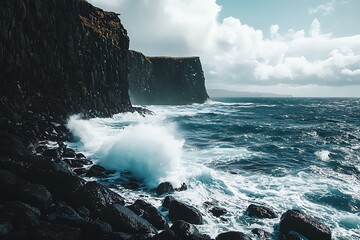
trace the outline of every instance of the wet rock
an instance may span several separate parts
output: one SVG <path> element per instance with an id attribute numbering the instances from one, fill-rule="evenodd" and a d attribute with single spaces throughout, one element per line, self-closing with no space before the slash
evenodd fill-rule
<path id="1" fill-rule="evenodd" d="M 89 182 L 75 191 L 74 191 L 70 198 L 71 204 L 76 207 L 84 206 L 90 210 L 92 214 L 98 215 L 102 209 L 106 207 L 115 203 L 124 205 L 124 198 L 112 191 L 107 187 L 103 186 L 96 182 Z"/>
<path id="2" fill-rule="evenodd" d="M 0 156 L 11 157 L 15 158 L 22 157 L 30 156 L 31 152 L 27 149 L 25 145 L 19 137 L 15 135 L 7 133 L 1 133 L 0 131 Z"/>
<path id="3" fill-rule="evenodd" d="M 200 211 L 193 207 L 184 203 L 180 202 L 176 200 L 172 200 L 170 205 L 169 212 L 169 218 L 173 221 L 179 220 L 183 220 L 189 223 L 196 224 L 202 224 L 203 222 L 202 216 L 200 212 Z"/>
<path id="4" fill-rule="evenodd" d="M 63 161 L 67 163 L 71 168 L 78 168 L 83 167 L 83 164 L 76 160 L 72 159 L 64 159 Z"/>
<path id="5" fill-rule="evenodd" d="M 65 240 L 63 239 L 70 240 L 80 240 L 81 238 L 81 232 L 79 228 L 70 227 L 70 226 L 50 224 L 44 224 L 32 229 L 29 233 L 29 239 L 32 240 Z"/>
<path id="6" fill-rule="evenodd" d="M 146 233 L 144 234 L 138 234 L 134 235 L 127 239 L 130 240 L 152 240 L 152 238 L 153 234 Z"/>
<path id="7" fill-rule="evenodd" d="M 12 224 L 9 222 L 0 222 L 0 237 L 5 235 L 9 233 L 13 228 Z"/>
<path id="8" fill-rule="evenodd" d="M 43 156 L 56 159 L 60 159 L 61 158 L 61 154 L 58 149 L 49 149 L 45 150 L 42 154 L 43 154 Z"/>
<path id="9" fill-rule="evenodd" d="M 252 204 L 250 205 L 249 205 L 246 211 L 247 211 L 248 215 L 252 217 L 263 218 L 277 218 L 277 215 L 271 208 L 259 205 Z"/>
<path id="10" fill-rule="evenodd" d="M 78 153 L 75 155 L 76 159 L 83 159 L 87 157 L 82 153 Z"/>
<path id="11" fill-rule="evenodd" d="M 158 234 L 153 237 L 153 240 L 178 240 L 178 239 L 175 234 L 174 231 L 173 231 L 169 229 L 166 230 L 165 230 Z"/>
<path id="12" fill-rule="evenodd" d="M 227 213 L 227 210 L 224 208 L 218 207 L 214 207 L 209 210 L 215 217 L 219 217 Z"/>
<path id="13" fill-rule="evenodd" d="M 43 210 L 47 209 L 48 207 L 52 202 L 52 196 L 48 189 L 42 185 L 36 184 L 27 184 L 22 186 L 17 189 L 16 198 L 40 209 Z"/>
<path id="14" fill-rule="evenodd" d="M 304 213 L 297 210 L 289 210 L 284 213 L 281 217 L 279 229 L 281 233 L 286 234 L 290 232 L 290 231 L 294 231 L 299 233 L 310 239 L 325 239 L 323 240 L 331 239 L 331 231 L 329 227 L 317 220 L 312 217 L 307 215 Z"/>
<path id="15" fill-rule="evenodd" d="M 210 240 L 211 238 L 206 235 L 204 235 L 200 234 L 199 230 L 193 225 L 185 221 L 179 220 L 174 222 L 170 229 L 173 231 L 178 238 L 186 240 L 203 240 L 208 239 Z"/>
<path id="16" fill-rule="evenodd" d="M 284 236 L 284 239 L 287 240 L 308 240 L 307 238 L 303 237 L 300 235 L 296 233 L 292 232 L 289 233 Z"/>
<path id="17" fill-rule="evenodd" d="M 65 148 L 63 151 L 62 157 L 67 158 L 75 158 L 76 156 L 76 154 L 74 150 L 69 148 Z"/>
<path id="18" fill-rule="evenodd" d="M 0 170 L 0 193 L 1 191 L 0 199 L 6 200 L 10 200 L 14 198 L 14 194 L 16 194 L 16 189 L 17 189 L 26 184 L 28 184 L 28 182 L 17 176 L 11 172 L 4 170 Z"/>
<path id="19" fill-rule="evenodd" d="M 156 189 L 156 191 L 157 195 L 161 195 L 174 192 L 174 189 L 171 183 L 169 182 L 164 182 L 160 183 Z"/>
<path id="20" fill-rule="evenodd" d="M 112 174 L 116 172 L 114 171 L 108 170 L 103 167 L 99 165 L 93 165 L 88 171 L 85 176 L 88 177 L 96 177 L 101 178 L 108 177 L 109 174 Z"/>
<path id="21" fill-rule="evenodd" d="M 85 168 L 77 168 L 79 169 L 74 169 L 74 171 L 77 175 L 81 175 L 85 174 L 88 170 Z"/>
<path id="22" fill-rule="evenodd" d="M 73 225 L 77 222 L 83 218 L 73 209 L 64 202 L 55 202 L 55 203 L 51 205 L 46 213 L 46 220 L 53 223 L 67 225 Z"/>
<path id="23" fill-rule="evenodd" d="M 16 201 L 14 202 L 10 202 L 6 203 L 6 205 L 0 209 L 0 222 L 10 222 L 15 230 L 26 230 L 26 229 L 40 225 L 39 216 L 40 218 L 40 210 L 36 208 L 22 202 Z"/>
<path id="24" fill-rule="evenodd" d="M 231 232 L 222 233 L 218 235 L 215 239 L 216 240 L 251 240 L 251 238 L 245 234 L 241 232 L 233 231 L 229 231 Z"/>
<path id="25" fill-rule="evenodd" d="M 165 208 L 169 209 L 172 201 L 176 199 L 172 196 L 166 196 L 162 202 L 162 206 Z"/>
<path id="26" fill-rule="evenodd" d="M 121 232 L 112 232 L 108 238 L 110 240 L 125 240 L 129 239 L 132 235 L 127 233 Z"/>
<path id="27" fill-rule="evenodd" d="M 163 216 L 155 207 L 148 203 L 142 200 L 136 200 L 134 204 L 128 206 L 129 209 L 149 222 L 159 230 L 169 228 L 168 224 L 166 220 Z"/>
<path id="28" fill-rule="evenodd" d="M 252 229 L 252 231 L 250 231 L 260 239 L 270 239 L 271 237 L 271 233 L 268 232 L 258 228 L 254 228 L 256 229 Z"/>
<path id="29" fill-rule="evenodd" d="M 86 219 L 90 218 L 90 213 L 89 209 L 88 209 L 84 206 L 79 207 L 77 210 L 76 210 L 79 215 L 83 218 Z"/>
<path id="30" fill-rule="evenodd" d="M 115 231 L 120 231 L 132 234 L 147 233 L 157 233 L 155 227 L 145 220 L 141 218 L 129 209 L 119 204 L 114 204 L 109 206 L 102 210 L 100 217 L 101 220 L 110 223 Z"/>
<path id="31" fill-rule="evenodd" d="M 181 187 L 180 188 L 176 188 L 175 191 L 186 191 L 188 188 L 186 184 L 187 183 L 182 183 Z"/>

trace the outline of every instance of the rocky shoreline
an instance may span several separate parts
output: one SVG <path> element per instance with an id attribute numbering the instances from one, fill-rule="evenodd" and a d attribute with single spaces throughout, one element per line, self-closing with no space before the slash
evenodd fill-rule
<path id="1" fill-rule="evenodd" d="M 158 209 L 140 198 L 130 205 L 124 206 L 127 199 L 96 181 L 86 181 L 83 177 L 105 177 L 113 172 L 93 163 L 83 155 L 66 146 L 66 141 L 71 141 L 72 137 L 66 126 L 68 118 L 71 114 L 80 113 L 84 118 L 97 117 L 107 117 L 120 112 L 138 112 L 143 115 L 150 114 L 148 110 L 132 106 L 129 97 L 128 68 L 129 38 L 116 13 L 106 12 L 82 0 L 3 0 L 0 5 L 0 160 L 0 239 L 35 240 L 67 240 L 94 239 L 115 240 L 130 239 L 176 240 L 211 239 L 208 235 L 201 234 L 195 225 L 204 223 L 201 212 L 193 207 L 174 199 L 170 194 L 175 191 L 186 191 L 186 184 L 176 190 L 168 183 L 161 183 L 153 193 L 164 197 L 163 207 L 168 210 L 168 216 L 163 216 Z M 295 210 L 290 210 L 283 214 L 279 222 L 279 236 L 288 239 L 296 239 L 293 230 L 311 239 L 331 239 L 331 230 L 313 218 Z M 217 240 L 228 239 L 274 238 L 271 234 L 259 229 L 254 229 L 252 233 L 231 232 L 223 233 L 216 237 Z M 278 218 L 277 214 L 269 208 L 262 206 L 249 206 L 248 211 L 249 216 L 261 218 Z M 227 212 L 225 208 L 209 205 L 209 211 L 218 218 Z M 208 96 L 202 84 L 197 88 L 202 92 L 201 99 L 195 100 L 201 102 Z M 165 74 L 174 74 L 178 61 L 172 58 L 171 71 Z M 167 65 L 165 58 L 153 58 L 152 61 Z M 180 76 L 179 81 L 196 78 Z M 195 57 L 196 67 L 200 71 L 199 60 Z M 203 76 L 199 75 L 200 83 L 203 84 Z M 163 71 L 154 69 L 155 75 Z M 191 97 L 196 96 L 196 91 L 191 93 Z"/>

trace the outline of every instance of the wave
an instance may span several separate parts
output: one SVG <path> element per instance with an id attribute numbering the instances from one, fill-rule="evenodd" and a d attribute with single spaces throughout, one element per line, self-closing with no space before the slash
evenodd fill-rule
<path id="1" fill-rule="evenodd" d="M 78 137 L 85 150 L 93 155 L 97 160 L 99 164 L 107 168 L 122 171 L 130 171 L 136 178 L 143 179 L 148 187 L 154 187 L 161 181 L 174 174 L 181 164 L 182 148 L 184 144 L 184 140 L 175 138 L 175 128 L 171 125 L 157 125 L 153 123 L 140 123 L 127 126 L 120 128 L 112 128 L 102 125 L 103 120 L 99 119 L 83 120 L 76 116 L 71 116 L 68 122 L 68 127 L 75 136 Z M 107 119 L 106 121 L 113 121 L 113 119 Z"/>

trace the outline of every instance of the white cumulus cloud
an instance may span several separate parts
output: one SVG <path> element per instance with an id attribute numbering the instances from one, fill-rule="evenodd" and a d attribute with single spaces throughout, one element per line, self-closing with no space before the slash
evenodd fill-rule
<path id="1" fill-rule="evenodd" d="M 131 41 L 131 48 L 142 52 L 147 55 L 169 55 L 176 56 L 199 55 L 202 61 L 207 80 L 207 85 L 211 87 L 226 86 L 233 86 L 237 84 L 266 85 L 276 85 L 280 84 L 296 86 L 300 85 L 343 86 L 351 84 L 360 85 L 360 76 L 358 71 L 360 64 L 360 35 L 345 37 L 336 37 L 331 33 L 322 33 L 321 24 L 316 18 L 309 25 L 309 29 L 288 30 L 280 31 L 280 26 L 276 24 L 270 26 L 270 37 L 266 39 L 262 30 L 256 29 L 242 22 L 238 18 L 230 17 L 219 19 L 219 14 L 222 7 L 216 3 L 216 0 L 145 0 L 89 0 L 95 5 L 113 11 L 121 13 L 120 17 L 129 33 Z M 311 12 L 325 11 L 325 7 L 319 6 Z"/>
<path id="2" fill-rule="evenodd" d="M 330 15 L 334 10 L 334 1 L 327 2 L 329 3 L 319 5 L 313 8 L 309 8 L 308 10 L 309 14 L 315 14 L 320 13 L 325 16 Z"/>

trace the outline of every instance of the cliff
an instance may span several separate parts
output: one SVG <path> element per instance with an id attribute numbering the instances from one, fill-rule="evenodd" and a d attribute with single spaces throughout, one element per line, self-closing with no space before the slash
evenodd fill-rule
<path id="1" fill-rule="evenodd" d="M 180 104 L 203 103 L 209 98 L 205 87 L 205 80 L 201 64 L 199 57 L 174 58 L 172 57 L 146 57 L 141 53 L 134 51 L 129 51 L 129 91 L 132 102 L 136 104 Z"/>
<path id="2" fill-rule="evenodd" d="M 82 0 L 2 0 L 0 4 L 0 93 L 1 98 L 0 107 L 3 113 L 14 112 L 14 107 L 19 110 L 17 115 L 21 118 L 22 112 L 31 111 L 47 112 L 64 115 L 71 112 L 88 112 L 94 115 L 109 115 L 122 111 L 131 109 L 128 93 L 127 70 L 127 55 L 129 44 L 127 33 L 120 21 L 117 14 L 103 11 Z"/>

